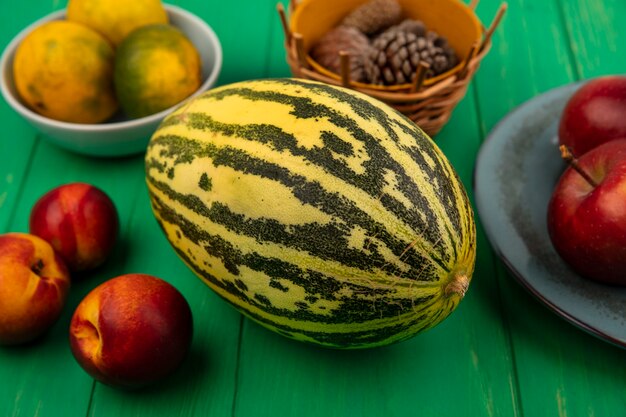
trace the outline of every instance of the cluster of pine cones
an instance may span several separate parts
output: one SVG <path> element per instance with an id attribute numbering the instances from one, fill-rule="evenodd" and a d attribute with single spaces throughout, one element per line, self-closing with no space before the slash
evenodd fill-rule
<path id="1" fill-rule="evenodd" d="M 420 20 L 402 19 L 402 8 L 396 0 L 370 0 L 354 10 L 342 20 L 340 24 L 325 34 L 310 50 L 311 57 L 322 66 L 335 73 L 340 74 L 340 62 L 339 51 L 346 51 L 350 57 L 351 81 L 380 85 L 394 85 L 412 83 L 419 64 L 423 61 L 430 65 L 425 77 L 432 77 L 445 72 L 457 65 L 458 59 L 454 51 L 449 45 L 446 39 L 433 31 L 429 31 Z"/>

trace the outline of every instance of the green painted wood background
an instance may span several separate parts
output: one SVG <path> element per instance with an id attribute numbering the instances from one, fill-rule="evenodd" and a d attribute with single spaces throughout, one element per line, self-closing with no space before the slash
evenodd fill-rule
<path id="1" fill-rule="evenodd" d="M 144 183 L 142 157 L 95 159 L 69 153 L 48 143 L 1 100 L 0 117 L 0 232 L 26 231 L 30 208 L 41 194 L 62 183 L 77 181 L 94 183 L 114 199 L 122 220 L 121 240 L 111 260 L 98 271 L 75 281 L 63 316 L 44 338 L 26 346 L 0 349 L 0 416 L 216 416 L 250 417 L 279 416 L 561 416 L 626 416 L 626 352 L 584 333 L 553 314 L 518 285 L 495 256 L 479 226 L 478 260 L 473 285 L 458 310 L 439 326 L 408 341 L 388 347 L 363 351 L 336 351 L 300 344 L 274 334 L 247 320 L 207 289 L 176 257 L 152 217 Z M 464 99 L 436 140 L 457 169 L 471 195 L 475 154 L 493 126 L 517 105 L 549 89 L 577 80 L 612 73 L 626 73 L 626 2 L 622 0 L 508 0 L 508 12 L 493 37 L 494 43 Z M 73 360 L 67 340 L 69 319 L 76 305 L 88 291 L 109 278 L 128 272 L 150 273 L 172 282 L 189 300 L 195 319 L 195 335 L 190 357 L 171 378 L 147 389 L 130 392 L 116 390 L 92 381 Z M 243 0 L 236 2 L 205 0 L 171 1 L 199 15 L 212 26 L 223 43 L 224 63 L 219 84 L 264 77 L 288 76 L 275 0 Z M 63 0 L 31 0 L 24 2 L 0 1 L 0 45 L 2 49 L 21 28 L 48 13 L 66 6 Z M 476 9 L 483 23 L 490 23 L 501 1 L 481 0 Z"/>

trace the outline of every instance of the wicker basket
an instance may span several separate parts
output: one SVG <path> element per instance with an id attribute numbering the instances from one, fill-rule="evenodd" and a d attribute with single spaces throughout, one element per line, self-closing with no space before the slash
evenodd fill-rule
<path id="1" fill-rule="evenodd" d="M 432 137 L 437 134 L 449 119 L 454 108 L 465 95 L 469 84 L 480 63 L 491 47 L 491 38 L 506 9 L 506 3 L 502 4 L 489 28 L 485 29 L 478 19 L 474 11 L 478 1 L 473 0 L 469 6 L 459 0 L 399 0 L 405 16 L 422 20 L 427 27 L 446 37 L 459 58 L 459 64 L 447 72 L 431 78 L 425 78 L 427 67 L 419 66 L 413 83 L 394 86 L 383 86 L 354 82 L 350 80 L 349 56 L 340 51 L 341 74 L 332 73 L 313 60 L 307 52 L 325 33 L 337 25 L 343 17 L 367 0 L 305 0 L 300 2 L 290 0 L 288 17 L 282 4 L 277 6 L 285 34 L 285 44 L 287 59 L 293 76 L 351 88 L 383 101 L 407 116 Z"/>

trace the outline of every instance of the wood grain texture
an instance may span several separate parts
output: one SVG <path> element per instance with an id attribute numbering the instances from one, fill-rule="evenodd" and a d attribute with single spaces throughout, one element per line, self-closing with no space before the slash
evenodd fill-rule
<path id="1" fill-rule="evenodd" d="M 31 206 L 44 192 L 65 182 L 82 181 L 97 185 L 113 198 L 122 220 L 120 241 L 111 259 L 101 269 L 74 279 L 69 301 L 60 320 L 45 337 L 24 347 L 0 348 L 0 416 L 50 417 L 63 416 L 214 416 L 219 417 L 330 416 L 587 416 L 622 415 L 626 407 L 626 352 L 589 335 L 554 315 L 517 284 L 491 249 L 478 220 L 478 250 L 476 270 L 470 290 L 458 309 L 439 326 L 398 345 L 363 351 L 337 351 L 302 344 L 281 337 L 244 318 L 202 284 L 176 256 L 152 216 L 145 185 L 142 155 L 126 158 L 96 159 L 73 154 L 51 145 L 2 101 L 0 107 L 0 232 L 26 231 Z M 464 98 L 435 140 L 450 159 L 472 198 L 472 177 L 476 152 L 495 124 L 515 107 L 538 94 L 579 79 L 624 71 L 626 59 L 626 3 L 622 0 L 508 0 L 508 12 L 493 37 L 493 45 Z M 70 316 L 81 299 L 98 284 L 119 274 L 143 271 L 173 283 L 189 301 L 194 317 L 194 338 L 191 353 L 181 368 L 164 382 L 140 391 L 120 391 L 93 381 L 73 360 L 67 339 Z M 187 9 L 206 20 L 219 36 L 225 54 L 219 84 L 259 78 L 290 76 L 283 46 L 283 36 L 274 0 L 246 0 L 239 2 L 204 0 L 178 0 L 169 2 Z M 20 29 L 36 19 L 67 5 L 65 0 L 34 0 L 18 3 L 0 0 L 0 23 L 0 45 L 2 49 Z M 490 24 L 501 1 L 481 0 L 476 10 L 484 24 Z"/>
<path id="2" fill-rule="evenodd" d="M 618 67 L 624 60 L 626 51 L 607 47 L 610 39 L 623 39 L 624 28 L 616 22 L 624 12 L 624 6 L 615 2 L 545 2 L 511 1 L 509 5 L 508 17 L 505 23 L 506 33 L 501 32 L 495 41 L 498 45 L 487 59 L 500 61 L 499 67 L 488 65 L 482 68 L 476 78 L 477 97 L 485 131 L 489 131 L 507 112 L 537 94 L 582 78 L 622 72 Z M 521 288 L 498 261 L 497 273 L 504 307 L 504 316 L 511 330 L 512 354 L 516 371 L 521 413 L 525 415 L 592 416 L 602 415 L 624 409 L 624 398 L 616 392 L 624 388 L 624 351 L 594 338 L 554 315 Z M 609 17 L 606 10 L 617 8 L 622 11 Z M 494 7 L 487 0 L 481 6 Z"/>

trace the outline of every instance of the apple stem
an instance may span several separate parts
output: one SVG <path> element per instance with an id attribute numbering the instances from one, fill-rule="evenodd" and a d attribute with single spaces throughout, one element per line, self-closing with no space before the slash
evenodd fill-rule
<path id="1" fill-rule="evenodd" d="M 40 259 L 39 259 L 31 266 L 31 270 L 37 275 L 41 275 L 40 274 L 44 267 L 43 261 Z"/>
<path id="2" fill-rule="evenodd" d="M 579 164 L 577 159 L 572 153 L 570 149 L 565 145 L 560 145 L 561 157 L 593 187 L 597 187 L 598 183 L 584 170 L 582 168 Z"/>

